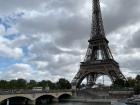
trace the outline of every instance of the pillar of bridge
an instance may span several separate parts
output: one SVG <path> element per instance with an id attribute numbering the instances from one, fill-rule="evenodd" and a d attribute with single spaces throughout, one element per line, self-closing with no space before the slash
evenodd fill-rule
<path id="1" fill-rule="evenodd" d="M 72 90 L 72 96 L 77 97 L 77 89 L 74 87 Z"/>
<path id="2" fill-rule="evenodd" d="M 10 102 L 8 98 L 6 104 L 7 105 L 9 105 Z"/>

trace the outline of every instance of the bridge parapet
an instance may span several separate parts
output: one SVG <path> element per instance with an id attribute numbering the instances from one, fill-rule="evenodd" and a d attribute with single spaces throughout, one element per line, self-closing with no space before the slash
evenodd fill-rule
<path id="1" fill-rule="evenodd" d="M 54 93 L 67 92 L 72 92 L 72 90 L 48 90 L 50 91 L 43 90 L 37 91 L 33 90 L 29 89 L 31 90 L 27 89 L 29 90 L 21 89 L 19 90 L 5 90 L 7 91 L 3 90 L 5 91 L 0 90 L 0 95 L 11 94 L 27 94 L 40 93 Z"/>
<path id="2" fill-rule="evenodd" d="M 72 96 L 72 92 L 68 91 L 70 92 L 66 91 L 68 92 L 57 92 L 59 91 L 55 92 L 54 91 L 52 92 L 46 92 L 42 93 L 44 92 L 39 92 L 25 93 L 14 93 L 10 94 L 10 93 L 5 94 L 1 94 L 0 97 L 0 102 L 2 102 L 4 100 L 14 97 L 23 97 L 28 99 L 34 101 L 40 97 L 45 96 L 51 96 L 57 99 L 59 99 L 60 96 L 66 94 Z"/>

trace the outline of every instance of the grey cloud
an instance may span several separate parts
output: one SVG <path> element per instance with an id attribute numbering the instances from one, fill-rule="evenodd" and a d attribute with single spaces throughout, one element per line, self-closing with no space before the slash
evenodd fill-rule
<path id="1" fill-rule="evenodd" d="M 21 35 L 15 39 L 11 41 L 11 46 L 12 46 L 15 47 L 13 46 L 22 47 L 27 47 L 32 44 L 40 40 L 39 38 L 34 36 L 29 36 Z"/>
<path id="2" fill-rule="evenodd" d="M 109 11 L 106 11 L 103 13 L 105 26 L 107 33 L 110 32 L 112 32 L 119 28 L 123 27 L 124 26 L 132 24 L 138 21 L 139 20 L 140 8 L 140 1 L 138 0 L 133 1 L 131 0 L 120 0 L 116 3 L 115 3 L 117 1 L 114 1 L 114 3 L 110 4 L 113 6 L 110 6 L 108 1 L 106 4 L 109 9 Z M 116 9 L 117 7 L 117 11 Z"/>
<path id="3" fill-rule="evenodd" d="M 20 0 L 20 3 L 19 0 L 5 0 L 7 1 L 3 0 L 0 0 L 0 5 L 1 3 L 0 10 L 0 14 L 7 15 L 8 14 L 9 16 L 9 14 L 17 12 L 19 10 L 33 10 L 38 8 L 39 9 L 40 8 L 42 4 L 47 3 L 46 0 L 34 0 L 36 1 L 32 0 Z"/>
<path id="4" fill-rule="evenodd" d="M 55 41 L 57 42 L 61 45 L 64 46 L 69 45 L 71 46 L 75 44 L 74 42 L 78 41 L 79 40 L 83 41 L 81 40 L 85 39 L 86 41 L 87 39 L 88 38 L 90 34 L 89 35 L 90 31 L 89 32 L 90 28 L 90 25 L 88 20 L 87 19 L 80 16 L 75 15 L 75 16 L 72 17 L 64 20 L 62 20 L 61 25 L 60 23 L 59 27 L 62 35 Z"/>
<path id="5" fill-rule="evenodd" d="M 79 40 L 87 39 L 88 36 L 89 38 L 90 28 L 89 20 L 88 20 L 80 15 L 81 16 L 75 15 L 71 17 L 67 17 L 69 16 L 64 17 L 60 14 L 59 13 L 56 19 L 56 14 L 52 15 L 54 14 L 51 15 L 42 17 L 38 17 L 34 19 L 24 20 L 23 18 L 23 22 L 21 19 L 21 22 L 17 27 L 20 31 L 26 34 L 39 34 L 43 33 L 44 35 L 46 32 L 46 36 L 48 36 L 53 37 L 51 38 L 57 42 L 55 43 L 57 43 L 63 46 L 70 45 L 72 45 L 74 41 Z"/>
<path id="6" fill-rule="evenodd" d="M 132 36 L 128 41 L 128 43 L 127 47 L 132 48 L 130 49 L 135 48 L 140 48 L 140 30 L 137 31 L 137 32 L 133 34 L 133 38 Z"/>
<path id="7" fill-rule="evenodd" d="M 82 56 L 81 49 L 86 51 L 87 43 L 90 34 L 90 30 L 91 18 L 88 13 L 92 9 L 89 5 L 89 11 L 83 13 L 85 14 L 80 13 L 84 7 L 85 3 L 90 2 L 85 0 L 75 0 L 77 1 L 71 0 L 39 0 L 35 1 L 31 0 L 25 0 L 21 2 L 17 0 L 7 0 L 10 2 L 0 0 L 0 4 L 4 4 L 0 8 L 0 13 L 5 10 L 5 13 L 12 12 L 19 10 L 25 12 L 25 15 L 21 18 L 19 18 L 15 27 L 22 35 L 11 42 L 13 46 L 23 47 L 28 46 L 28 51 L 29 49 L 28 55 L 24 58 L 26 63 L 30 65 L 35 65 L 34 61 L 46 62 L 47 65 L 39 71 L 36 67 L 33 73 L 31 69 L 32 75 L 27 75 L 27 77 L 30 76 L 33 78 L 41 75 L 41 79 L 46 79 L 51 78 L 52 80 L 55 76 L 57 78 L 61 77 L 72 78 L 78 70 L 80 59 L 81 54 Z M 112 48 L 116 49 L 120 49 L 117 54 L 121 67 L 127 68 L 131 70 L 139 70 L 139 59 L 120 59 L 120 56 L 125 56 L 126 52 L 132 51 L 131 53 L 126 53 L 131 55 L 136 52 L 133 52 L 130 48 L 131 46 L 139 47 L 139 36 L 137 32 L 131 40 L 123 45 L 123 39 L 129 39 L 130 35 L 126 36 L 128 37 L 123 36 L 117 39 L 116 34 L 122 34 L 121 32 L 122 28 L 127 27 L 132 24 L 137 22 L 139 19 L 139 7 L 140 3 L 139 0 L 106 0 L 102 1 L 106 6 L 103 11 L 103 16 L 106 33 L 110 34 L 117 31 L 118 33 L 110 35 L 110 41 L 112 44 Z M 10 77 L 10 73 L 15 73 L 17 69 L 12 67 L 14 70 L 4 71 L 8 73 L 9 78 L 14 78 L 12 76 Z M 127 46 L 127 51 L 125 47 L 131 41 L 131 45 Z M 28 13 L 29 14 L 33 15 L 28 17 Z M 35 16 L 33 12 L 37 13 Z M 32 76 L 36 74 L 39 74 L 36 76 Z M 122 46 L 118 46 L 118 42 L 120 45 Z M 21 36 L 25 35 L 25 37 Z M 19 74 L 13 75 L 15 76 Z M 68 49 L 70 50 L 63 50 Z M 48 77 L 45 76 L 48 75 Z M 27 72 L 29 71 L 24 71 Z"/>
<path id="8" fill-rule="evenodd" d="M 53 43 L 39 42 L 41 43 L 36 43 L 32 46 L 31 44 L 31 47 L 29 49 L 31 53 L 39 54 L 43 54 L 45 51 L 46 55 L 48 52 L 48 54 L 52 54 L 53 55 L 62 53 L 64 51 L 60 51 L 62 50 L 60 49 L 55 45 Z"/>
<path id="9" fill-rule="evenodd" d="M 120 66 L 123 68 L 129 68 L 129 70 L 133 72 L 137 72 L 140 71 L 140 67 L 139 62 L 140 64 L 140 59 L 139 58 L 135 58 L 131 57 L 131 55 L 127 57 L 130 57 L 124 60 L 120 61 Z"/>
<path id="10" fill-rule="evenodd" d="M 79 67 L 77 66 L 74 67 L 75 63 L 76 65 L 80 63 L 76 61 L 80 61 L 80 57 L 78 56 L 76 56 L 68 54 L 62 54 L 60 55 L 59 55 L 56 61 L 50 62 L 49 63 L 48 68 L 52 74 L 61 74 L 62 72 L 66 72 L 64 73 L 68 72 L 66 73 L 73 71 L 75 67 Z M 70 68 L 67 68 L 68 67 Z"/>
<path id="11" fill-rule="evenodd" d="M 38 51 L 42 51 L 42 53 L 47 52 L 47 54 L 41 54 L 44 56 L 38 56 L 33 60 L 42 60 L 50 62 L 47 68 L 53 75 L 59 74 L 60 76 L 63 71 L 65 75 L 67 70 L 62 67 L 66 67 L 70 65 L 74 65 L 74 63 L 78 62 L 78 59 L 73 61 L 74 62 L 67 62 L 67 58 L 66 60 L 63 58 L 59 59 L 57 63 L 55 60 L 55 55 L 60 54 L 64 54 L 64 52 L 57 48 L 56 50 L 56 46 L 58 45 L 62 47 L 70 48 L 71 49 L 77 45 L 81 46 L 78 48 L 86 48 L 88 43 L 87 42 L 90 32 L 90 22 L 91 22 L 90 18 L 85 17 L 77 12 L 81 9 L 80 8 L 81 2 L 75 3 L 75 1 L 64 1 L 64 0 L 60 2 L 56 1 L 52 1 L 50 7 L 48 9 L 52 10 L 51 14 L 48 14 L 43 17 L 38 17 L 31 19 L 24 20 L 20 23 L 19 24 L 19 30 L 21 30 L 21 32 L 32 33 L 32 32 L 39 33 L 47 33 L 47 35 L 53 35 L 52 38 L 54 39 L 55 43 L 54 42 L 52 47 L 51 42 L 49 46 L 52 48 L 48 48 L 48 52 L 43 49 L 46 48 L 47 50 L 47 46 L 43 43 L 45 46 L 42 50 L 40 45 L 40 44 L 34 46 L 34 51 L 33 49 L 31 50 L 33 54 L 37 55 L 41 52 L 35 53 Z M 103 10 L 103 17 L 104 21 L 105 29 L 107 32 L 107 34 L 115 31 L 120 28 L 120 32 L 122 27 L 127 27 L 134 23 L 138 20 L 139 13 L 138 8 L 139 10 L 139 1 L 134 2 L 132 1 L 128 2 L 127 0 L 111 1 L 111 0 L 109 1 L 111 2 L 107 1 L 102 2 L 107 5 L 106 9 L 108 10 Z M 131 69 L 133 69 L 129 67 L 131 66 L 126 64 L 130 62 L 129 59 L 125 62 L 118 61 L 123 64 L 120 65 Z M 119 46 L 115 48 L 119 48 L 123 50 L 117 54 L 125 54 L 126 48 L 123 49 Z M 117 42 L 113 44 L 117 44 L 119 41 L 116 39 L 112 39 L 114 40 L 110 42 Z M 72 3 L 73 2 L 72 6 L 66 6 L 68 2 Z M 57 11 L 58 7 L 62 11 Z M 57 6 L 51 6 L 53 3 Z M 122 37 L 120 41 L 124 41 Z M 65 53 L 68 54 L 68 52 Z M 55 9 L 56 11 L 54 12 Z"/>
<path id="12" fill-rule="evenodd" d="M 19 31 L 26 34 L 27 35 L 33 34 L 48 33 L 52 33 L 54 30 L 57 31 L 57 23 L 58 23 L 55 15 L 51 16 L 53 15 L 48 15 L 50 16 L 41 16 L 40 18 L 40 16 L 29 19 L 21 18 L 23 19 L 19 20 L 19 24 L 16 25 L 18 26 L 16 26 Z"/>
<path id="13" fill-rule="evenodd" d="M 22 32 L 27 34 L 31 34 L 46 33 L 53 37 L 58 45 L 59 44 L 63 46 L 72 46 L 76 41 L 80 39 L 80 40 L 84 39 L 87 40 L 89 36 L 90 32 L 90 22 L 91 20 L 82 16 L 78 11 L 81 9 L 84 3 L 79 1 L 80 0 L 74 1 L 70 1 L 72 0 L 65 1 L 63 0 L 58 2 L 57 0 L 51 0 L 53 1 L 49 2 L 47 6 L 49 6 L 52 8 L 46 8 L 49 9 L 45 12 L 51 11 L 51 13 L 47 15 L 43 16 L 39 16 L 34 18 L 26 19 L 23 18 L 16 27 Z M 108 33 L 118 29 L 119 28 L 135 22 L 138 18 L 139 10 L 138 12 L 139 7 L 139 3 L 140 4 L 138 0 L 135 2 L 123 0 L 124 1 L 120 0 L 119 1 L 115 1 L 113 2 L 109 1 L 103 2 L 108 6 L 104 9 L 109 9 L 107 10 L 102 10 L 104 11 L 103 14 L 106 32 Z M 62 8 L 60 12 L 58 8 Z M 71 17 L 71 13 L 73 14 Z M 53 10 L 57 9 L 56 10 L 56 11 Z M 129 13 L 126 12 L 129 11 Z"/>
<path id="14" fill-rule="evenodd" d="M 68 12 L 72 11 L 76 11 L 75 12 L 79 10 L 80 8 L 81 10 L 81 7 L 88 1 L 82 0 L 78 0 L 74 1 L 70 0 L 64 1 L 66 0 L 57 1 L 59 0 L 51 0 L 47 6 L 46 4 L 46 8 L 48 8 L 52 10 L 58 10 L 59 9 L 68 10 Z"/>

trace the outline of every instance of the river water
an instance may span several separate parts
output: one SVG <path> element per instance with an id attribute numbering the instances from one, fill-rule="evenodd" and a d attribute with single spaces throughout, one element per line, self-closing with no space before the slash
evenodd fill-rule
<path id="1" fill-rule="evenodd" d="M 79 102 L 67 102 L 63 103 L 58 103 L 46 104 L 49 105 L 109 105 L 110 104 L 106 104 L 92 103 L 85 103 L 81 102 L 83 103 Z M 113 103 L 113 104 L 110 105 L 113 105 L 127 105 L 123 103 Z"/>
<path id="2" fill-rule="evenodd" d="M 57 103 L 53 103 L 41 104 L 42 105 L 127 105 L 125 103 L 121 103 L 117 102 L 111 104 L 103 103 L 94 103 L 80 102 L 61 102 Z M 11 104 L 12 105 L 24 105 L 22 104 Z M 6 105 L 6 104 L 2 104 L 2 105 Z M 7 105 L 11 105 L 9 104 L 7 104 Z M 37 103 L 37 105 L 38 105 L 38 104 Z"/>

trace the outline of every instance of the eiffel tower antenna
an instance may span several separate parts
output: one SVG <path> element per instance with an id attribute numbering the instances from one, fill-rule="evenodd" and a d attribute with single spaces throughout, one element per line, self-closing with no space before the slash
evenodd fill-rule
<path id="1" fill-rule="evenodd" d="M 116 79 L 121 79 L 126 80 L 124 76 L 121 72 L 119 68 L 119 64 L 115 61 L 113 57 L 109 47 L 108 45 L 109 41 L 106 38 L 103 23 L 100 6 L 100 4 L 99 0 L 92 0 L 92 15 L 91 32 L 90 39 L 88 40 L 89 44 L 85 58 L 83 62 L 81 62 L 80 68 L 78 72 L 74 78 L 72 82 L 73 87 L 78 88 L 79 88 L 82 81 L 86 78 L 87 80 L 87 84 L 86 84 L 88 88 L 92 88 L 91 87 L 96 84 L 95 83 L 98 77 L 105 75 L 109 76 L 113 83 Z"/>
<path id="2" fill-rule="evenodd" d="M 91 39 L 92 39 L 96 36 L 97 38 L 97 34 L 99 36 L 103 36 L 104 38 L 105 35 L 103 23 L 101 13 L 99 0 L 93 0 L 92 3 L 93 4 L 92 7 L 92 19 L 91 34 Z"/>

